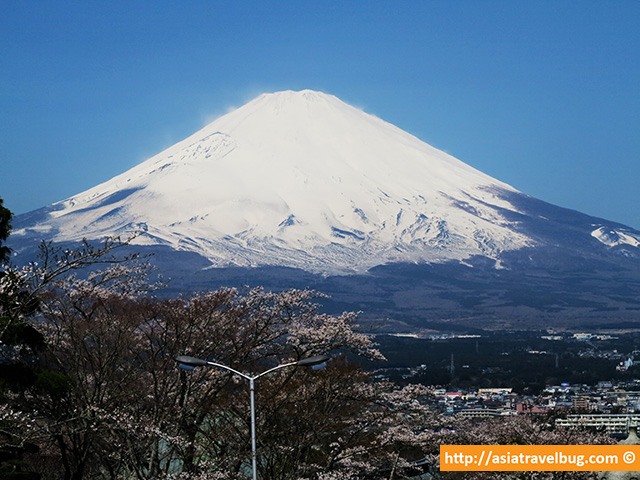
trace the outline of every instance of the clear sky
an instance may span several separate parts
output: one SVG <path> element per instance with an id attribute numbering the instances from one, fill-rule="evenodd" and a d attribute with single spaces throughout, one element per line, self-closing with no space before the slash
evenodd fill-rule
<path id="1" fill-rule="evenodd" d="M 267 91 L 312 89 L 327 92 L 386 120 L 488 174 L 542 200 L 640 228 L 640 2 L 636 0 L 598 1 L 527 0 L 321 1 L 119 0 L 101 1 L 0 1 L 0 196 L 14 213 L 22 213 L 63 199 L 101 183 L 183 139 L 217 117 Z"/>

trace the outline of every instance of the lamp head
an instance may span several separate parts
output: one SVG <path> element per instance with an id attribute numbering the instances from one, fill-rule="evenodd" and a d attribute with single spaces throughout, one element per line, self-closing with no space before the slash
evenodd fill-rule
<path id="1" fill-rule="evenodd" d="M 310 367 L 319 366 L 326 363 L 330 358 L 329 356 L 325 355 L 318 355 L 299 360 L 296 364 L 298 366 L 306 366 Z"/>
<path id="2" fill-rule="evenodd" d="M 179 356 L 175 359 L 179 365 L 184 366 L 190 367 L 203 366 L 208 366 L 208 362 L 205 360 L 189 356 Z"/>

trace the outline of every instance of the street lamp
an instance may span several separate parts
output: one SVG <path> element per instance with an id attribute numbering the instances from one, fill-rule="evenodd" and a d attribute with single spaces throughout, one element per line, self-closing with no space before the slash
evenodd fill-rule
<path id="1" fill-rule="evenodd" d="M 181 367 L 192 367 L 205 366 L 222 368 L 242 377 L 249 381 L 250 391 L 251 427 L 252 457 L 253 480 L 257 480 L 257 468 L 256 435 L 255 402 L 254 398 L 255 386 L 255 380 L 276 370 L 292 366 L 298 366 L 311 367 L 324 365 L 328 361 L 330 357 L 326 355 L 319 355 L 308 357 L 295 362 L 281 364 L 254 376 L 248 375 L 225 365 L 202 359 L 189 356 L 179 356 L 175 359 Z"/>

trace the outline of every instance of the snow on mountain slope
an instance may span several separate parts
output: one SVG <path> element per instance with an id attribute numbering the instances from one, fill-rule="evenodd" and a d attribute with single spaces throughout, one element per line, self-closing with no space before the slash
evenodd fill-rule
<path id="1" fill-rule="evenodd" d="M 635 234 L 632 232 L 626 232 L 621 229 L 614 229 L 601 226 L 590 234 L 604 244 L 611 247 L 624 245 L 628 245 L 634 247 L 640 247 L 640 235 Z"/>
<path id="2" fill-rule="evenodd" d="M 362 271 L 376 265 L 392 262 L 438 262 L 480 254 L 497 260 L 501 252 L 535 244 L 505 219 L 504 212 L 518 212 L 502 193 L 518 193 L 515 189 L 426 144 L 415 137 L 328 94 L 306 90 L 264 94 L 244 106 L 220 118 L 193 135 L 113 179 L 31 215 L 36 220 L 13 231 L 14 237 L 45 236 L 59 242 L 143 232 L 136 242 L 149 245 L 167 245 L 179 250 L 195 251 L 209 259 L 213 266 L 244 265 L 284 265 L 322 273 L 344 273 Z"/>

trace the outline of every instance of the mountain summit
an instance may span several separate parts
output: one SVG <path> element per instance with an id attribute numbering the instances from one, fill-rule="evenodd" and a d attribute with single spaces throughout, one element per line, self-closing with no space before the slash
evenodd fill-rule
<path id="1" fill-rule="evenodd" d="M 287 266 L 324 274 L 363 272 L 380 264 L 462 262 L 477 256 L 492 258 L 498 268 L 505 253 L 557 243 L 559 236 L 568 238 L 571 245 L 591 245 L 638 254 L 640 233 L 626 227 L 554 207 L 527 196 L 384 121 L 347 104 L 332 95 L 308 90 L 265 94 L 217 120 L 186 139 L 120 175 L 78 195 L 15 219 L 14 240 L 46 237 L 58 243 L 143 232 L 135 241 L 145 245 L 160 245 L 200 254 L 215 266 Z"/>

